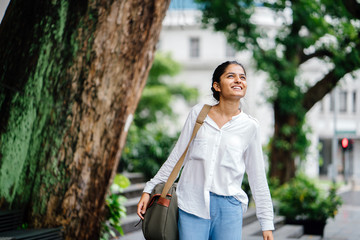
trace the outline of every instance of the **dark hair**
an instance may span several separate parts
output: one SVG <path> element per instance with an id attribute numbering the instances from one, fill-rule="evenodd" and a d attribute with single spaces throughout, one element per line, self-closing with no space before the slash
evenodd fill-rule
<path id="1" fill-rule="evenodd" d="M 211 89 L 213 93 L 213 96 L 218 102 L 220 98 L 220 92 L 216 91 L 213 86 L 214 84 L 214 82 L 220 83 L 220 79 L 221 75 L 225 72 L 226 69 L 229 65 L 234 64 L 241 66 L 244 71 L 244 72 L 246 76 L 246 71 L 243 65 L 240 63 L 236 61 L 226 61 L 218 66 L 214 71 L 212 79 L 212 85 Z"/>

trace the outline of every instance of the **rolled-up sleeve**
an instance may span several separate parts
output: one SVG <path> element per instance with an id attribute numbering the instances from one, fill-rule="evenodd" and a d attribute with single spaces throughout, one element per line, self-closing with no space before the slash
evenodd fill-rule
<path id="1" fill-rule="evenodd" d="M 273 219 L 274 217 L 273 206 L 265 172 L 265 168 L 260 137 L 259 125 L 257 123 L 255 126 L 254 135 L 247 148 L 245 152 L 245 161 L 246 171 L 248 175 L 249 182 L 252 194 L 255 201 L 256 209 L 256 214 L 261 226 L 262 231 L 269 230 L 274 230 L 274 226 Z"/>

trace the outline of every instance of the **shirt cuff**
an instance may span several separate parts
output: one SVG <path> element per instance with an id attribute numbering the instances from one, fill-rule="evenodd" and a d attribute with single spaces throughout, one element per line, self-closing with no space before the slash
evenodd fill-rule
<path id="1" fill-rule="evenodd" d="M 152 191 L 155 186 L 154 185 L 150 180 L 149 182 L 147 182 L 143 191 L 144 192 L 151 194 Z"/>
<path id="2" fill-rule="evenodd" d="M 264 221 L 260 223 L 261 225 L 261 227 L 262 231 L 273 230 L 275 230 L 273 221 Z"/>

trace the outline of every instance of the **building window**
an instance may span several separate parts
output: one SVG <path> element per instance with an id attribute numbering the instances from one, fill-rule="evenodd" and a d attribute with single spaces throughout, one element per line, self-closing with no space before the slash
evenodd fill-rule
<path id="1" fill-rule="evenodd" d="M 199 58 L 200 56 L 200 39 L 196 37 L 192 37 L 191 39 L 190 37 L 190 57 L 193 58 Z"/>
<path id="2" fill-rule="evenodd" d="M 231 45 L 227 44 L 226 45 L 226 57 L 235 57 L 236 53 L 236 51 Z"/>
<path id="3" fill-rule="evenodd" d="M 339 111 L 342 112 L 347 112 L 347 92 L 345 91 L 341 91 L 339 95 Z"/>
<path id="4" fill-rule="evenodd" d="M 357 97 L 356 91 L 353 92 L 352 103 L 353 101 L 352 108 L 353 112 L 356 113 L 357 103 L 356 105 Z"/>

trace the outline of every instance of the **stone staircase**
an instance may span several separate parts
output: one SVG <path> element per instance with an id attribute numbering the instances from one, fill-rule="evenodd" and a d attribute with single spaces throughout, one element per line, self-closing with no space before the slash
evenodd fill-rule
<path id="1" fill-rule="evenodd" d="M 116 238 L 122 240 L 145 240 L 142 234 L 140 222 L 135 228 L 135 225 L 139 222 L 139 218 L 136 213 L 137 205 L 145 185 L 145 180 L 142 174 L 138 173 L 126 173 L 122 173 L 129 178 L 132 184 L 124 191 L 123 195 L 129 199 L 126 203 L 127 214 L 126 218 L 122 220 L 122 226 L 125 235 Z M 303 235 L 303 227 L 299 225 L 292 225 L 284 224 L 284 218 L 281 216 L 276 216 L 274 220 L 276 230 L 273 232 L 275 240 L 322 240 L 321 236 L 311 235 Z M 243 234 L 242 240 L 262 240 L 262 234 L 259 222 L 257 220 L 255 210 L 254 208 L 250 207 L 243 217 Z"/>
<path id="2" fill-rule="evenodd" d="M 140 224 L 139 221 L 140 219 L 136 213 L 137 209 L 137 204 L 139 200 L 145 186 L 145 179 L 142 173 L 135 173 L 123 172 L 125 173 L 121 173 L 128 178 L 130 179 L 131 185 L 127 188 L 126 188 L 122 194 L 123 195 L 127 198 L 127 200 L 125 204 L 126 210 L 126 218 L 125 218 L 121 220 L 122 224 L 121 225 L 123 229 L 125 235 L 135 231 L 141 230 L 141 221 Z M 138 223 L 137 227 L 134 226 Z"/>
<path id="3" fill-rule="evenodd" d="M 62 231 L 62 227 L 55 228 L 39 229 L 24 229 L 20 226 L 22 226 L 24 213 L 23 210 L 2 210 L 0 213 L 0 240 L 31 240 L 35 239 L 50 240 L 63 240 Z"/>

